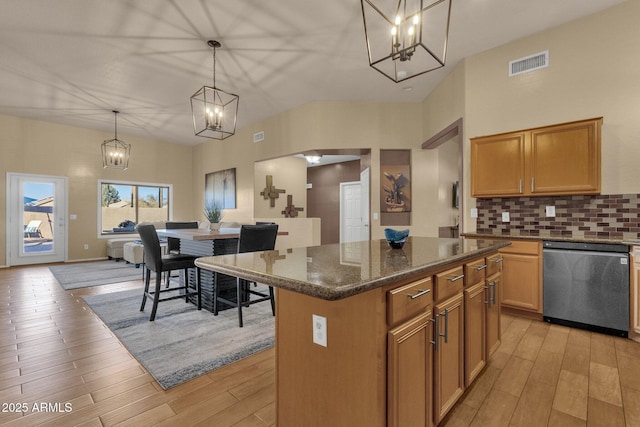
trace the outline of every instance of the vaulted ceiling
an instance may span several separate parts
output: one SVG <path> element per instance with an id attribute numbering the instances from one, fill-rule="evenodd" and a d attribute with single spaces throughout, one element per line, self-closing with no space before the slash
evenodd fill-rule
<path id="1" fill-rule="evenodd" d="M 422 100 L 461 59 L 508 42 L 619 4 L 624 0 L 453 0 L 446 68 L 396 84 L 369 67 L 365 42 L 360 0 L 276 0 L 3 0 L 0 5 L 0 113 L 113 132 L 113 109 L 119 110 L 118 127 L 120 133 L 190 145 L 204 142 L 201 137 L 194 136 L 189 97 L 212 79 L 212 54 L 205 41 L 216 38 L 224 46 L 217 51 L 217 87 L 240 96 L 238 127 L 244 126 L 311 101 L 328 100 L 418 102 Z"/>

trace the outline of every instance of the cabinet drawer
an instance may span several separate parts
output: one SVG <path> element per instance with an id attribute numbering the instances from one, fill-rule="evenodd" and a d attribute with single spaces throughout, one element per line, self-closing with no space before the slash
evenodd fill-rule
<path id="1" fill-rule="evenodd" d="M 487 267 L 486 272 L 486 276 L 488 277 L 500 272 L 502 267 L 503 258 L 500 254 L 497 254 L 486 257 L 486 261 Z"/>
<path id="2" fill-rule="evenodd" d="M 523 254 L 538 255 L 540 254 L 540 248 L 541 242 L 537 241 L 530 241 L 512 240 L 510 246 L 500 249 L 500 252 L 511 253 Z"/>
<path id="3" fill-rule="evenodd" d="M 433 303 L 433 284 L 431 276 L 408 284 L 387 292 L 388 322 L 391 325 L 412 317 L 423 311 Z"/>
<path id="4" fill-rule="evenodd" d="M 487 268 L 487 264 L 485 261 L 485 257 L 477 260 L 469 262 L 464 265 L 464 285 L 467 287 L 472 286 L 484 281 L 485 276 L 485 272 Z"/>
<path id="5" fill-rule="evenodd" d="M 459 266 L 450 270 L 445 271 L 436 275 L 435 278 L 435 297 L 436 301 L 440 302 L 461 292 L 463 287 L 464 278 L 463 267 Z"/>

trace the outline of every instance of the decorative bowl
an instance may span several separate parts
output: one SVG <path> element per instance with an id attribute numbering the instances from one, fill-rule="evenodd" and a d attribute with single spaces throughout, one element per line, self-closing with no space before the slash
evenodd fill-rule
<path id="1" fill-rule="evenodd" d="M 401 249 L 404 245 L 408 237 L 409 233 L 409 229 L 403 230 L 397 230 L 386 228 L 384 231 L 386 240 L 391 248 L 396 249 Z"/>

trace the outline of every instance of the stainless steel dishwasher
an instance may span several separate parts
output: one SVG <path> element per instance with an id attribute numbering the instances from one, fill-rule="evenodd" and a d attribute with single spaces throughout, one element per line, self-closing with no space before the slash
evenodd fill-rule
<path id="1" fill-rule="evenodd" d="M 586 329 L 618 336 L 628 337 L 629 327 L 629 246 L 620 244 L 580 243 L 556 241 L 544 241 L 543 246 L 543 315 L 545 321 Z"/>

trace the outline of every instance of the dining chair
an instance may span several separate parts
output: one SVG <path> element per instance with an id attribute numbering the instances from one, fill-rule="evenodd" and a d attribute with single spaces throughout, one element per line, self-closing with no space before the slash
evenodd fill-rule
<path id="1" fill-rule="evenodd" d="M 181 254 L 170 254 L 162 255 L 160 242 L 154 225 L 148 225 L 138 225 L 138 232 L 142 241 L 144 250 L 146 275 L 145 280 L 145 287 L 140 311 L 144 311 L 147 298 L 152 299 L 153 303 L 150 317 L 150 321 L 154 321 L 156 315 L 158 303 L 162 301 L 184 298 L 187 303 L 189 302 L 189 296 L 197 296 L 197 309 L 201 310 L 201 300 L 200 269 L 195 266 L 195 262 L 196 256 Z M 184 285 L 161 289 L 161 274 L 165 272 L 169 273 L 174 270 L 184 270 Z M 188 269 L 196 267 L 196 282 L 194 291 L 190 291 Z M 155 272 L 156 280 L 154 291 L 149 291 L 150 283 L 151 271 Z M 175 294 L 162 298 L 160 294 L 173 291 L 184 291 L 183 293 Z"/>
<path id="2" fill-rule="evenodd" d="M 198 221 L 182 222 L 173 221 L 169 221 L 165 223 L 165 229 L 198 229 Z M 180 254 L 180 239 L 176 238 L 168 237 L 167 242 L 166 253 Z M 166 273 L 166 287 L 168 288 L 170 285 L 170 273 Z"/>
<path id="3" fill-rule="evenodd" d="M 275 302 L 273 289 L 270 285 L 268 288 L 268 294 L 250 288 L 250 281 L 236 277 L 236 302 L 219 296 L 218 277 L 218 273 L 214 273 L 214 281 L 213 311 L 214 315 L 218 315 L 218 301 L 230 306 L 237 308 L 238 312 L 239 327 L 243 327 L 242 307 L 248 307 L 253 304 L 265 301 L 270 301 L 273 315 L 275 316 Z M 243 253 L 270 250 L 274 250 L 278 228 L 277 224 L 258 224 L 256 225 L 242 225 L 240 229 L 237 253 Z M 252 294 L 259 298 L 251 299 Z"/>

